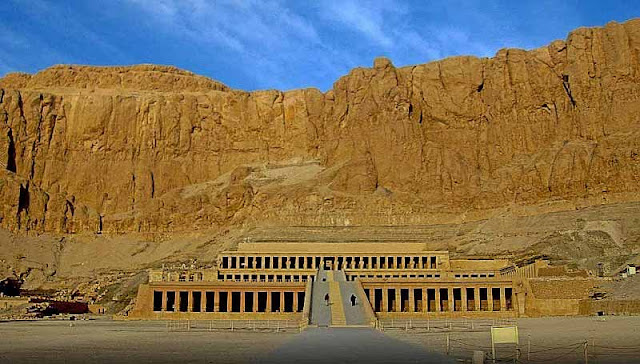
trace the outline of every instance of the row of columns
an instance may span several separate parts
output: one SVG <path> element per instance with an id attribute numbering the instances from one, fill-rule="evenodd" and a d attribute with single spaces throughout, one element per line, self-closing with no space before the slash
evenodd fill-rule
<path id="1" fill-rule="evenodd" d="M 486 298 L 487 304 L 484 311 L 504 311 L 513 309 L 513 290 L 509 287 L 443 287 L 423 288 L 419 287 L 397 288 L 387 286 L 379 287 L 372 286 L 365 289 L 365 290 L 374 310 L 381 312 L 410 312 L 477 311 L 481 311 L 481 289 L 486 290 Z M 454 296 L 454 290 L 460 290 L 460 307 L 456 310 Z M 499 307 L 494 307 L 494 297 L 493 292 L 494 288 L 499 290 Z M 407 295 L 408 304 L 405 306 L 406 310 L 401 310 L 403 305 L 402 294 L 402 290 L 408 290 Z M 423 303 L 421 308 L 416 307 L 415 293 L 417 289 L 421 294 L 420 301 Z M 468 288 L 473 290 L 473 308 L 468 306 L 469 298 L 467 292 Z M 389 294 L 392 289 L 394 293 L 393 299 L 395 303 L 393 308 L 389 311 Z M 429 295 L 430 291 L 433 295 L 435 306 L 433 310 L 429 310 Z M 379 310 L 376 300 L 376 291 L 382 290 L 382 295 Z M 446 308 L 441 304 L 443 303 L 442 296 L 442 292 L 446 292 Z M 510 307 L 507 307 L 507 296 L 509 296 Z"/>
<path id="2" fill-rule="evenodd" d="M 227 291 L 222 290 L 206 291 L 189 291 L 157 290 L 153 292 L 152 301 L 153 311 L 160 312 L 301 312 L 304 301 L 304 291 L 271 290 L 269 291 Z M 239 294 L 239 299 L 238 306 L 235 306 L 233 301 L 234 293 Z M 247 298 L 251 293 L 251 309 L 247 311 Z M 182 309 L 183 306 L 182 297 L 186 295 L 187 301 L 185 305 L 186 309 Z M 287 302 L 287 293 L 292 294 L 292 300 Z M 290 303 L 291 310 L 286 310 L 286 303 Z M 264 296 L 264 302 L 259 302 L 260 296 Z M 278 300 L 274 300 L 274 296 L 277 296 Z M 239 308 L 234 311 L 234 307 Z M 222 301 L 226 304 L 221 305 Z"/>
<path id="3" fill-rule="evenodd" d="M 278 275 L 270 274 L 226 274 L 218 273 L 218 280 L 221 281 L 251 282 L 305 282 L 310 279 L 313 279 L 313 276 L 309 275 L 288 275 L 276 274 Z"/>
<path id="4" fill-rule="evenodd" d="M 221 268 L 226 269 L 317 269 L 321 267 L 326 267 L 329 261 L 333 269 L 439 269 L 439 259 L 435 256 L 234 256 L 222 256 Z"/>

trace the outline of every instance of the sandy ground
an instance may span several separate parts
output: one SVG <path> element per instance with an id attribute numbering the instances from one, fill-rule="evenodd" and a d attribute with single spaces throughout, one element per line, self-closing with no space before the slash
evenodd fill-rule
<path id="1" fill-rule="evenodd" d="M 538 363 L 542 362 L 559 363 L 584 363 L 584 342 L 587 342 L 588 363 L 640 363 L 640 316 L 622 317 L 607 316 L 601 318 L 589 317 L 517 319 L 520 353 L 519 363 Z M 477 332 L 447 332 L 430 333 L 413 330 L 391 330 L 384 332 L 389 336 L 439 352 L 446 352 L 446 338 L 449 334 L 450 344 L 450 355 L 459 359 L 470 359 L 474 350 L 481 350 L 491 353 L 491 337 L 489 331 Z M 509 358 L 515 355 L 515 345 L 503 344 L 497 347 L 497 358 Z M 530 355 L 527 354 L 530 342 Z"/>
<path id="2" fill-rule="evenodd" d="M 144 363 L 149 362 L 172 363 L 253 363 L 364 362 L 375 363 L 398 362 L 469 362 L 474 349 L 490 352 L 490 333 L 486 330 L 479 332 L 450 332 L 450 358 L 445 358 L 447 332 L 430 333 L 416 330 L 390 330 L 383 333 L 366 329 L 309 329 L 302 333 L 244 332 L 208 332 L 204 322 L 198 322 L 199 328 L 186 332 L 168 332 L 164 322 L 75 321 L 71 327 L 71 321 L 34 321 L 30 322 L 0 322 L 0 363 Z M 605 317 L 604 320 L 592 317 L 556 318 L 522 319 L 517 320 L 520 337 L 520 363 L 584 363 L 584 341 L 588 343 L 587 350 L 589 363 L 640 363 L 640 317 Z M 503 345 L 498 348 L 498 358 L 510 358 L 515 352 L 515 346 Z M 532 346 L 527 356 L 529 341 Z"/>
<path id="3" fill-rule="evenodd" d="M 290 333 L 217 332 L 201 331 L 179 332 L 169 332 L 163 322 L 79 321 L 75 321 L 72 328 L 69 321 L 38 321 L 34 322 L 0 322 L 0 363 L 163 363 L 239 363 L 254 362 L 259 357 L 281 345 L 286 339 L 294 335 Z"/>

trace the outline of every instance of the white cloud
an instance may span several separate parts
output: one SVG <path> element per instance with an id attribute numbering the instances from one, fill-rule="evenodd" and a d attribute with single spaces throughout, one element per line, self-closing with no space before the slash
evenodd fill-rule
<path id="1" fill-rule="evenodd" d="M 361 2 L 357 2 L 352 0 L 338 2 L 332 1 L 324 3 L 323 14 L 326 19 L 339 21 L 344 26 L 350 28 L 359 32 L 382 47 L 389 48 L 394 44 L 393 40 L 383 29 L 385 15 L 392 9 L 384 6 L 384 2 L 378 2 L 365 4 Z"/>

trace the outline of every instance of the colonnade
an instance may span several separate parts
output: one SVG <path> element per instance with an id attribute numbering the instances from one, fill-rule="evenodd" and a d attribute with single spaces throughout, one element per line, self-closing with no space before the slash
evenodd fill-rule
<path id="1" fill-rule="evenodd" d="M 292 274 L 245 274 L 229 273 L 225 274 L 219 273 L 218 278 L 219 281 L 251 282 L 305 282 L 310 279 L 314 277 L 310 275 Z"/>
<path id="2" fill-rule="evenodd" d="M 258 256 L 246 255 L 230 255 L 221 257 L 220 268 L 225 269 L 311 269 L 315 270 L 321 267 L 332 269 L 440 269 L 442 261 L 438 256 L 399 256 L 395 255 L 371 256 L 338 255 L 334 256 L 293 256 L 289 255 L 285 256 L 257 255 Z"/>
<path id="3" fill-rule="evenodd" d="M 195 290 L 157 290 L 153 290 L 153 312 L 186 312 L 190 313 L 199 312 L 267 312 L 271 313 L 286 312 L 303 312 L 305 290 L 278 289 L 262 290 L 209 290 L 205 291 Z"/>
<path id="4" fill-rule="evenodd" d="M 396 286 L 367 284 L 364 288 L 367 296 L 375 312 L 457 312 L 480 311 L 513 311 L 513 288 L 504 286 L 474 286 L 470 287 L 452 286 L 423 287 L 413 286 Z"/>

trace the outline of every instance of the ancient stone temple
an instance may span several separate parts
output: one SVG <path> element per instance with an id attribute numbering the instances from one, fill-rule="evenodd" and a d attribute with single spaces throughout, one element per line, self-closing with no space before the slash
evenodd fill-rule
<path id="1" fill-rule="evenodd" d="M 378 318 L 399 317 L 514 317 L 525 313 L 527 277 L 535 277 L 540 261 L 518 266 L 504 259 L 451 259 L 448 251 L 428 251 L 423 243 L 412 242 L 400 244 L 368 242 L 290 242 L 266 243 L 245 241 L 238 244 L 235 250 L 222 252 L 218 257 L 217 267 L 202 269 L 167 269 L 151 270 L 149 284 L 140 286 L 136 306 L 128 317 L 132 319 L 292 319 L 307 323 L 332 325 L 373 324 Z"/>

